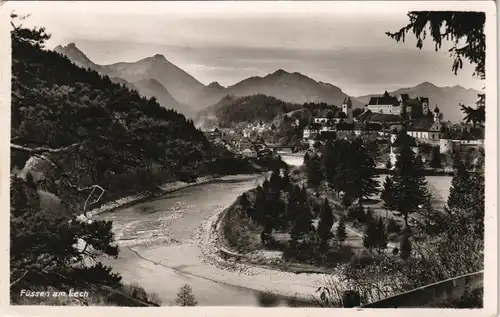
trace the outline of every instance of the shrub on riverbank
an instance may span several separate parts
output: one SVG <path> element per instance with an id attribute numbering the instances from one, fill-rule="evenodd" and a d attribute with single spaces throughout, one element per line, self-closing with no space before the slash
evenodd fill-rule
<path id="1" fill-rule="evenodd" d="M 243 207 L 250 203 L 255 197 L 255 190 L 247 192 L 240 196 L 234 204 L 229 207 L 223 220 L 222 227 L 222 233 L 229 247 L 241 253 L 251 252 L 262 248 L 263 246 L 259 237 L 260 232 L 262 231 L 262 227 L 248 216 L 244 210 Z"/>

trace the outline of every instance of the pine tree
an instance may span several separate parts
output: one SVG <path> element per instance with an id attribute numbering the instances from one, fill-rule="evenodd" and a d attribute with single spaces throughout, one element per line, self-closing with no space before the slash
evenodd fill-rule
<path id="1" fill-rule="evenodd" d="M 250 201 L 247 193 L 243 193 L 240 197 L 240 199 L 239 200 L 242 211 L 249 216 L 253 214 L 253 210 L 252 205 Z"/>
<path id="2" fill-rule="evenodd" d="M 291 184 L 292 186 L 290 175 L 290 169 L 288 165 L 286 163 L 283 168 L 283 174 L 281 180 L 282 184 L 281 189 L 286 192 L 292 191 L 291 190 Z"/>
<path id="3" fill-rule="evenodd" d="M 378 243 L 378 236 L 377 227 L 376 223 L 372 221 L 373 222 L 368 222 L 365 227 L 363 238 L 363 246 L 371 251 L 373 248 L 377 247 Z"/>
<path id="4" fill-rule="evenodd" d="M 11 292 L 18 294 L 19 290 L 27 287 L 44 288 L 48 287 L 61 288 L 80 288 L 87 284 L 104 285 L 117 288 L 121 280 L 120 276 L 111 272 L 111 268 L 103 265 L 99 260 L 103 256 L 117 257 L 119 247 L 113 246 L 114 238 L 111 221 L 95 221 L 89 223 L 76 220 L 63 208 L 42 208 L 40 201 L 40 193 L 33 182 L 29 187 L 26 181 L 13 176 L 11 184 L 10 252 L 10 262 Z M 88 244 L 83 250 L 75 243 L 81 239 Z M 94 262 L 90 265 L 86 265 L 89 260 Z"/>
<path id="5" fill-rule="evenodd" d="M 307 201 L 307 195 L 304 188 L 298 189 L 296 194 L 297 198 L 296 202 L 291 211 L 292 221 L 292 226 L 290 232 L 291 245 L 296 247 L 301 244 L 304 239 L 310 232 L 312 228 L 312 214 Z"/>
<path id="6" fill-rule="evenodd" d="M 191 286 L 187 284 L 184 284 L 180 289 L 177 295 L 176 302 L 177 306 L 196 306 L 198 303 L 193 293 Z"/>
<path id="7" fill-rule="evenodd" d="M 392 179 L 394 186 L 393 206 L 396 211 L 392 211 L 396 214 L 403 217 L 405 224 L 405 230 L 409 231 L 408 219 L 410 214 L 419 211 L 420 206 L 428 204 L 430 197 L 427 188 L 427 183 L 424 176 L 423 177 L 415 167 L 415 156 L 411 146 L 409 137 L 403 137 L 401 151 L 396 163 L 394 175 Z"/>
<path id="8" fill-rule="evenodd" d="M 306 152 L 303 159 L 305 165 L 307 165 L 310 159 L 310 155 L 309 152 Z"/>
<path id="9" fill-rule="evenodd" d="M 307 166 L 306 164 L 307 171 L 308 183 L 313 189 L 317 189 L 320 185 L 323 179 L 323 174 L 321 168 L 321 163 L 320 159 L 317 155 L 313 155 L 308 161 Z"/>
<path id="10" fill-rule="evenodd" d="M 473 182 L 471 182 L 471 176 L 467 170 L 465 164 L 463 163 L 458 155 L 455 155 L 453 164 L 454 168 L 454 172 L 447 204 L 450 209 L 466 207 L 468 202 L 468 196 L 472 189 Z"/>
<path id="11" fill-rule="evenodd" d="M 318 234 L 320 242 L 322 248 L 326 247 L 333 236 L 332 232 L 332 228 L 334 223 L 333 211 L 328 200 L 329 199 L 325 199 L 321 207 L 320 217 L 317 229 Z"/>
<path id="12" fill-rule="evenodd" d="M 399 252 L 400 256 L 403 260 L 407 260 L 410 258 L 412 250 L 411 242 L 409 233 L 405 232 L 407 233 L 404 233 L 401 239 Z"/>
<path id="13" fill-rule="evenodd" d="M 394 210 L 395 206 L 394 205 L 394 190 L 395 192 L 394 184 L 391 177 L 386 177 L 383 184 L 383 188 L 381 192 L 380 197 L 384 203 L 383 207 L 387 210 Z"/>
<path id="14" fill-rule="evenodd" d="M 279 168 L 274 168 L 276 169 L 273 169 L 271 176 L 269 180 L 269 185 L 272 190 L 276 191 L 280 191 L 282 188 L 282 183 L 281 172 Z"/>
<path id="15" fill-rule="evenodd" d="M 431 153 L 431 160 L 429 164 L 431 168 L 441 168 L 442 166 L 440 150 L 438 146 L 434 146 Z"/>
<path id="16" fill-rule="evenodd" d="M 365 209 L 367 210 L 366 211 L 365 214 L 364 219 L 362 219 L 363 222 L 368 223 L 373 222 L 374 220 L 373 209 L 369 207 Z"/>
<path id="17" fill-rule="evenodd" d="M 337 241 L 342 242 L 344 242 L 347 237 L 346 227 L 345 223 L 343 219 L 341 219 L 337 227 L 336 233 L 336 237 Z"/>
<path id="18" fill-rule="evenodd" d="M 384 223 L 382 218 L 378 218 L 377 225 L 377 230 L 378 236 L 377 243 L 377 247 L 379 251 L 387 248 L 388 238 L 387 229 Z"/>
<path id="19" fill-rule="evenodd" d="M 358 198 L 359 205 L 361 206 L 363 198 L 365 198 L 377 193 L 379 184 L 376 179 L 375 168 L 375 162 L 368 148 L 363 145 L 361 141 L 356 141 L 351 144 L 351 157 L 349 170 L 351 171 L 349 181 L 346 183 L 351 185 L 346 192 L 350 191 L 351 196 Z"/>

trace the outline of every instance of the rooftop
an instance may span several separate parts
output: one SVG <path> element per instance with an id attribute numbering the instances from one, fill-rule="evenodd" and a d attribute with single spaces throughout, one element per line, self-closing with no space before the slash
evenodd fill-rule
<path id="1" fill-rule="evenodd" d="M 380 97 L 371 97 L 369 102 L 368 105 L 396 105 L 399 103 L 396 97 L 390 96 L 386 90 L 385 93 Z"/>

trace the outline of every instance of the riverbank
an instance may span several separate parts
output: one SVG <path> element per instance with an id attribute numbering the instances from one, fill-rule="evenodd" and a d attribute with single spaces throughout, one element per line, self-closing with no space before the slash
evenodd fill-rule
<path id="1" fill-rule="evenodd" d="M 119 208 L 126 207 L 133 204 L 139 203 L 146 200 L 151 199 L 188 187 L 202 184 L 222 178 L 223 177 L 199 177 L 195 182 L 189 183 L 180 181 L 170 182 L 159 186 L 160 192 L 158 193 L 143 193 L 132 195 L 126 196 L 113 201 L 107 202 L 97 208 L 95 208 L 86 212 L 87 216 L 90 218 L 101 213 L 110 211 L 114 209 Z M 81 216 L 85 217 L 84 215 Z"/>
<path id="2" fill-rule="evenodd" d="M 289 305 L 308 306 L 318 287 L 324 284 L 324 276 L 316 274 L 296 274 L 255 267 L 221 259 L 218 253 L 219 249 L 213 240 L 218 238 L 210 233 L 216 218 L 244 192 L 256 187 L 265 178 L 264 174 L 248 176 L 227 176 L 224 181 L 218 180 L 178 190 L 175 193 L 133 205 L 129 207 L 99 214 L 96 218 L 102 220 L 112 220 L 114 231 L 121 234 L 124 244 L 117 259 L 103 259 L 104 264 L 112 266 L 114 271 L 119 273 L 127 283 L 138 283 L 147 290 L 157 294 L 166 306 L 174 299 L 179 288 L 185 284 L 190 284 L 200 305 L 213 306 L 261 306 L 260 299 L 270 296 L 281 300 L 272 306 L 285 306 Z M 164 283 L 158 281 L 169 281 Z"/>

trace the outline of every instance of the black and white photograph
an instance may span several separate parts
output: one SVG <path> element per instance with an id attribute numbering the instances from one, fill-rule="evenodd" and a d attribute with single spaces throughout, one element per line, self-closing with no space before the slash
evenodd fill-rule
<path id="1" fill-rule="evenodd" d="M 31 307 L 34 315 L 47 305 L 55 315 L 59 306 L 126 307 L 137 309 L 151 307 L 301 308 L 339 308 L 345 311 L 409 308 L 461 309 L 493 316 L 497 310 L 497 120 L 496 7 L 493 1 L 402 2 L 363 1 L 3 1 L 0 7 L 2 13 L 0 99 L 4 120 L 1 194 L 4 212 L 5 296 L 9 314 Z"/>

